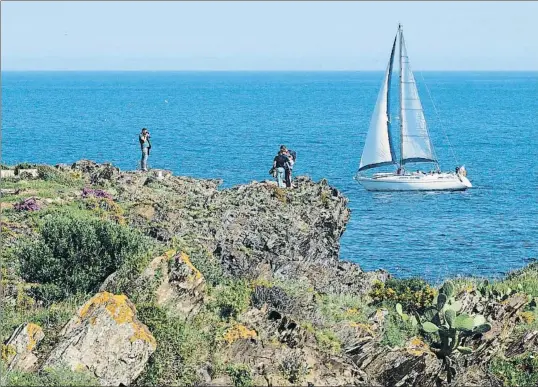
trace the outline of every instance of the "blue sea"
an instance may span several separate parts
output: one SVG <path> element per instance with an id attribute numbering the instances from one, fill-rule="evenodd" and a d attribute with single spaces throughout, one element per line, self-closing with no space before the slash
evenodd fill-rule
<path id="1" fill-rule="evenodd" d="M 153 145 L 149 167 L 172 169 L 176 175 L 224 179 L 223 187 L 270 178 L 268 171 L 280 144 L 297 151 L 296 174 L 311 176 L 315 180 L 325 178 L 349 198 L 352 216 L 341 242 L 341 258 L 356 262 L 368 270 L 384 268 L 401 277 L 420 275 L 436 282 L 453 275 L 472 275 L 494 277 L 523 266 L 538 256 L 538 72 L 435 72 L 415 73 L 431 136 L 443 170 L 453 170 L 456 165 L 464 164 L 474 188 L 465 192 L 449 193 L 369 193 L 353 180 L 361 156 L 363 144 L 382 78 L 382 72 L 3 72 L 2 80 L 2 163 L 13 164 L 25 161 L 43 163 L 70 163 L 83 158 L 113 163 L 124 169 L 137 169 L 139 161 L 138 133 L 143 126 L 150 130 Z M 437 109 L 436 113 L 425 85 L 430 91 Z"/>

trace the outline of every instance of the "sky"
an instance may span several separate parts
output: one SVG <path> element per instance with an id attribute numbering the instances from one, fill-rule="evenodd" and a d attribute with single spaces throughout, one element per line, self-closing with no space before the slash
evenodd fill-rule
<path id="1" fill-rule="evenodd" d="M 348 2 L 311 1 L 231 2 L 158 2 L 154 1 L 96 2 L 63 1 L 59 2 L 27 2 L 1 1 L 1 70 L 312 70 L 384 70 L 399 21 L 403 25 L 410 61 L 415 70 L 538 70 L 538 2 L 492 1 L 468 2 L 408 2 L 404 1 Z"/>

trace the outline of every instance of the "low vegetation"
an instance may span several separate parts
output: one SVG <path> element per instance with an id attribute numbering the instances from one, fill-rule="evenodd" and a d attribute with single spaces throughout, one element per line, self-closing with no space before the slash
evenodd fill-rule
<path id="1" fill-rule="evenodd" d="M 97 187 L 86 188 L 89 183 L 81 173 L 59 171 L 50 167 L 38 167 L 39 178 L 6 183 L 5 188 L 14 190 L 5 198 L 8 204 L 2 213 L 2 236 L 6 237 L 1 253 L 2 285 L 10 302 L 4 305 L 0 322 L 0 337 L 4 343 L 16 327 L 25 322 L 33 322 L 42 326 L 45 336 L 36 350 L 44 354 L 56 344 L 60 330 L 85 300 L 96 292 L 106 278 L 116 272 L 112 286 L 116 293 L 125 292 L 136 305 L 138 319 L 147 325 L 157 342 L 157 347 L 135 385 L 203 385 L 208 374 L 211 378 L 226 377 L 236 387 L 248 387 L 256 384 L 256 367 L 227 357 L 236 345 L 263 341 L 264 347 L 285 348 L 284 355 L 275 362 L 279 376 L 291 384 L 304 384 L 312 370 L 291 339 L 283 337 L 286 329 L 315 346 L 323 361 L 347 356 L 345 350 L 360 340 L 377 340 L 376 345 L 402 349 L 415 337 L 439 358 L 448 382 L 457 376 L 457 359 L 473 351 L 466 343 L 469 338 L 487 333 L 492 327 L 482 315 L 463 313 L 457 297 L 458 293 L 475 291 L 484 297 L 501 302 L 518 293 L 524 293 L 530 302 L 518 313 L 518 325 L 514 331 L 517 336 L 538 329 L 538 262 L 501 280 L 489 282 L 476 279 L 462 279 L 447 282 L 439 289 L 419 278 L 395 279 L 375 283 L 367 295 L 342 292 L 318 292 L 311 283 L 300 280 L 236 278 L 226 274 L 218 258 L 190 234 L 158 241 L 132 226 L 129 217 L 129 203 L 117 199 L 115 194 Z M 157 284 L 147 284 L 137 293 L 129 287 L 154 257 L 169 249 L 187 253 L 192 264 L 205 279 L 204 302 L 195 316 L 181 319 L 170 309 L 156 304 L 153 294 Z M 501 351 L 488 366 L 488 373 L 507 386 L 537 385 L 538 363 L 532 352 L 506 359 Z M 31 373 L 7 371 L 1 361 L 0 385 L 36 385 L 94 385 L 96 381 L 86 374 L 64 370 L 49 370 Z M 264 307 L 275 316 L 273 333 L 248 322 L 244 315 Z M 287 196 L 275 189 L 274 199 L 287 203 Z M 278 326 L 285 316 L 289 328 Z M 353 335 L 360 331 L 364 335 L 358 340 Z"/>

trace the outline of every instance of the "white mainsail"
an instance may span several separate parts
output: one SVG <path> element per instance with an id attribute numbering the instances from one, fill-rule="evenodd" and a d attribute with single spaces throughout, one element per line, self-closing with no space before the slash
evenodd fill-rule
<path id="1" fill-rule="evenodd" d="M 430 139 L 414 76 L 410 66 L 401 25 L 399 25 L 397 34 L 393 45 L 389 63 L 371 120 L 362 155 L 359 170 L 355 179 L 369 191 L 462 191 L 472 187 L 463 168 L 457 168 L 455 172 L 441 172 L 438 164 L 433 146 Z M 393 65 L 395 48 L 399 36 L 399 49 L 400 81 L 399 83 L 400 115 L 400 158 L 397 164 L 391 140 L 390 103 L 390 84 Z M 406 170 L 405 163 L 422 162 L 435 163 L 437 167 L 437 173 L 410 172 Z M 390 164 L 398 165 L 397 171 L 390 173 L 375 173 L 370 177 L 359 172 L 367 169 Z"/>
<path id="2" fill-rule="evenodd" d="M 359 171 L 384 165 L 395 164 L 395 155 L 390 136 L 389 131 L 390 120 L 389 115 L 389 103 L 391 78 L 396 42 L 395 38 L 391 54 L 381 89 L 379 93 L 366 138 L 360 163 Z"/>
<path id="3" fill-rule="evenodd" d="M 401 164 L 408 162 L 437 162 L 433 150 L 428 132 L 423 109 L 420 101 L 414 76 L 411 69 L 403 36 L 403 32 L 400 32 L 400 106 L 401 110 L 400 114 L 401 126 Z"/>

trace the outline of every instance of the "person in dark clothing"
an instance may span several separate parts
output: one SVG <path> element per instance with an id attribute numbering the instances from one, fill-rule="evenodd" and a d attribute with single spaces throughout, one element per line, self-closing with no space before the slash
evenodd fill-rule
<path id="1" fill-rule="evenodd" d="M 285 155 L 288 157 L 289 161 L 288 168 L 285 169 L 285 179 L 286 187 L 291 188 L 292 186 L 292 173 L 293 167 L 295 163 L 296 157 L 296 152 L 292 150 L 285 148 Z"/>
<path id="2" fill-rule="evenodd" d="M 282 145 L 279 152 L 275 157 L 273 161 L 273 168 L 276 172 L 276 178 L 278 187 L 282 188 L 286 188 L 285 179 L 285 172 L 289 167 L 289 159 L 286 155 L 286 148 Z"/>
<path id="3" fill-rule="evenodd" d="M 141 167 L 142 171 L 147 171 L 147 161 L 151 147 L 150 139 L 150 135 L 147 129 L 143 128 L 139 136 L 139 140 L 141 148 L 142 154 L 141 163 Z"/>

